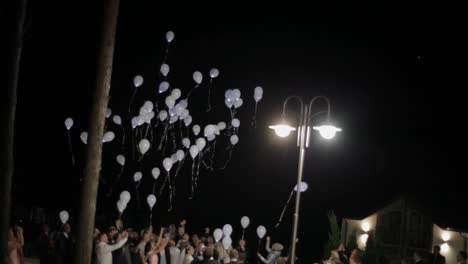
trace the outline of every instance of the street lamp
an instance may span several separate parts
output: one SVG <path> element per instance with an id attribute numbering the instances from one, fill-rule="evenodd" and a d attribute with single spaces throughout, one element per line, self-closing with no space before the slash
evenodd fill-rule
<path id="1" fill-rule="evenodd" d="M 308 104 L 304 104 L 302 98 L 297 96 L 290 96 L 283 103 L 282 121 L 280 124 L 268 127 L 274 130 L 277 135 L 281 137 L 286 137 L 293 131 L 298 131 L 297 140 L 297 145 L 299 148 L 299 159 L 297 181 L 297 186 L 301 186 L 306 148 L 309 147 L 310 134 L 311 130 L 310 126 L 312 118 L 318 115 L 326 113 L 327 115 L 326 123 L 319 126 L 311 127 L 315 130 L 319 132 L 322 137 L 328 140 L 333 139 L 337 132 L 341 132 L 342 130 L 334 126 L 330 122 L 330 104 L 328 98 L 324 96 L 317 96 L 311 99 L 311 100 Z M 294 264 L 296 259 L 296 246 L 299 214 L 300 198 L 301 192 L 296 192 L 296 197 L 293 226 L 291 254 L 289 257 L 291 264 Z M 289 125 L 286 121 L 286 109 L 288 102 L 293 99 L 297 100 L 300 104 L 300 120 L 297 129 Z M 312 115 L 312 107 L 316 101 L 321 99 L 325 101 L 327 105 L 327 111 L 320 111 Z"/>

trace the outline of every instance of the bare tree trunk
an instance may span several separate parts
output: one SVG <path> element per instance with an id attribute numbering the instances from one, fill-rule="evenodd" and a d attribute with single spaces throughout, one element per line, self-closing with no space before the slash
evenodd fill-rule
<path id="1" fill-rule="evenodd" d="M 15 113 L 16 111 L 17 91 L 21 58 L 23 43 L 23 33 L 26 11 L 26 0 L 18 1 L 17 14 L 15 17 L 15 23 L 13 28 L 9 53 L 10 57 L 8 64 L 9 71 L 7 81 L 6 89 L 3 89 L 6 93 L 0 97 L 0 119 L 2 123 L 0 125 L 1 136 L 0 143 L 1 158 L 0 163 L 0 207 L 2 211 L 0 218 L 0 261 L 7 264 L 8 252 L 7 246 L 11 204 L 11 191 L 14 168 L 14 158 L 13 154 L 14 142 Z"/>
<path id="2" fill-rule="evenodd" d="M 118 14 L 119 0 L 107 0 L 104 9 L 104 19 L 103 23 L 99 62 L 97 72 L 97 80 L 95 93 L 93 99 L 90 120 L 89 135 L 87 147 L 87 156 L 84 180 L 82 188 L 79 225 L 75 255 L 75 264 L 91 264 L 93 238 L 92 237 L 95 223 L 96 203 L 101 166 L 102 158 L 102 140 L 104 132 L 105 117 L 105 113 L 108 103 L 111 80 L 115 37 L 117 20 Z"/>

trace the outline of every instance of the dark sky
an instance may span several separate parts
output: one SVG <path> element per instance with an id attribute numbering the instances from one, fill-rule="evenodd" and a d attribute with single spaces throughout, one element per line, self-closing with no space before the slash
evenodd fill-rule
<path id="1" fill-rule="evenodd" d="M 457 23 L 442 6 L 435 14 L 436 6 L 364 3 L 332 4 L 311 3 L 307 6 L 290 2 L 257 6 L 248 3 L 208 4 L 190 7 L 183 3 L 171 5 L 160 3 L 154 5 L 141 1 L 122 1 L 118 24 L 110 105 L 114 112 L 122 114 L 127 110 L 133 75 L 140 74 L 146 79 L 143 87 L 147 92 L 155 89 L 157 73 L 163 56 L 165 31 L 172 30 L 177 34 L 169 55 L 170 80 L 185 92 L 192 87 L 191 72 L 199 70 L 206 74 L 212 66 L 219 68 L 221 73 L 214 89 L 215 112 L 206 117 L 206 86 L 200 90 L 190 108 L 195 120 L 202 122 L 228 120 L 228 112 L 222 101 L 225 88 L 240 88 L 245 102 L 240 114 L 241 123 L 240 142 L 227 169 L 216 173 L 202 172 L 200 186 L 202 194 L 194 201 L 187 201 L 183 187 L 179 188 L 176 215 L 189 217 L 193 223 L 217 226 L 232 223 L 238 229 L 241 215 L 249 215 L 255 227 L 260 223 L 272 228 L 296 180 L 297 156 L 294 139 L 280 140 L 266 127 L 279 119 L 283 99 L 295 93 L 309 99 L 316 95 L 328 95 L 332 104 L 332 118 L 344 131 L 334 140 L 326 143 L 315 136 L 307 154 L 304 178 L 311 186 L 303 198 L 300 236 L 304 245 L 314 245 L 314 257 L 319 256 L 327 233 L 326 211 L 333 209 L 340 216 L 360 215 L 382 205 L 396 195 L 407 194 L 422 204 L 428 213 L 452 225 L 463 225 L 468 217 L 446 205 L 463 206 L 466 188 L 460 181 L 465 172 L 462 157 L 456 153 L 466 145 L 462 130 L 449 131 L 463 122 L 461 89 L 466 87 L 458 56 Z M 76 120 L 72 131 L 73 143 L 80 166 L 83 162 L 83 146 L 79 140 L 79 133 L 87 129 L 91 95 L 94 88 L 102 9 L 101 5 L 46 3 L 34 1 L 29 7 L 18 100 L 16 135 L 16 166 L 14 188 L 14 203 L 40 206 L 57 210 L 65 208 L 75 213 L 80 187 L 78 172 L 71 167 L 63 121 L 69 115 Z M 262 85 L 266 94 L 259 106 L 257 129 L 250 127 L 253 87 Z M 115 149 L 104 147 L 103 176 L 110 177 L 115 171 Z M 291 216 L 287 218 L 275 239 L 289 238 Z M 163 205 L 155 211 L 164 218 L 166 213 Z M 102 200 L 100 209 L 116 201 Z M 190 175 L 189 164 L 180 178 Z M 147 178 L 152 164 L 144 165 Z M 146 99 L 141 94 L 136 100 L 140 104 Z M 131 177 L 131 170 L 124 175 Z"/>

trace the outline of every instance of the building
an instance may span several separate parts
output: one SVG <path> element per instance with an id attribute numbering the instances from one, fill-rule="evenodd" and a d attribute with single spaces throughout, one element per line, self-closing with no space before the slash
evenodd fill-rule
<path id="1" fill-rule="evenodd" d="M 410 257 L 415 250 L 430 252 L 435 245 L 441 246 L 441 254 L 446 257 L 446 263 L 456 263 L 456 256 L 460 250 L 468 251 L 468 232 L 465 232 L 444 227 L 438 224 L 431 218 L 424 214 L 418 205 L 403 197 L 400 197 L 381 209 L 363 217 L 358 217 L 358 219 L 343 218 L 342 223 L 342 241 L 346 244 L 351 239 L 355 238 L 358 245 L 361 249 L 365 248 L 369 234 L 374 233 L 376 238 L 383 246 L 386 258 L 392 263 L 399 263 L 404 256 Z"/>

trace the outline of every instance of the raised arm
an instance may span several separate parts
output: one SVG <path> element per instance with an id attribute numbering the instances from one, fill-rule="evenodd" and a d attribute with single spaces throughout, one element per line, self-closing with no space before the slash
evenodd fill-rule
<path id="1" fill-rule="evenodd" d="M 162 242 L 162 238 L 164 234 L 165 229 L 163 228 L 165 227 L 161 227 L 158 239 L 156 244 L 156 248 L 160 246 Z"/>
<path id="2" fill-rule="evenodd" d="M 163 237 L 165 238 L 162 238 L 162 241 L 158 247 L 156 247 L 155 252 L 156 254 L 162 252 L 160 251 L 164 251 L 168 243 L 169 239 L 167 237 Z"/>
<path id="3" fill-rule="evenodd" d="M 267 263 L 269 262 L 259 253 L 257 253 L 257 255 L 262 262 L 266 264 Z"/>
<path id="4" fill-rule="evenodd" d="M 124 238 L 119 241 L 115 244 L 113 245 L 105 244 L 102 248 L 101 250 L 104 252 L 111 252 L 116 250 L 120 248 L 127 242 L 128 238 L 126 235 Z"/>
<path id="5" fill-rule="evenodd" d="M 265 248 L 267 252 L 271 252 L 270 243 L 271 240 L 269 236 L 267 236 L 266 241 Z"/>

